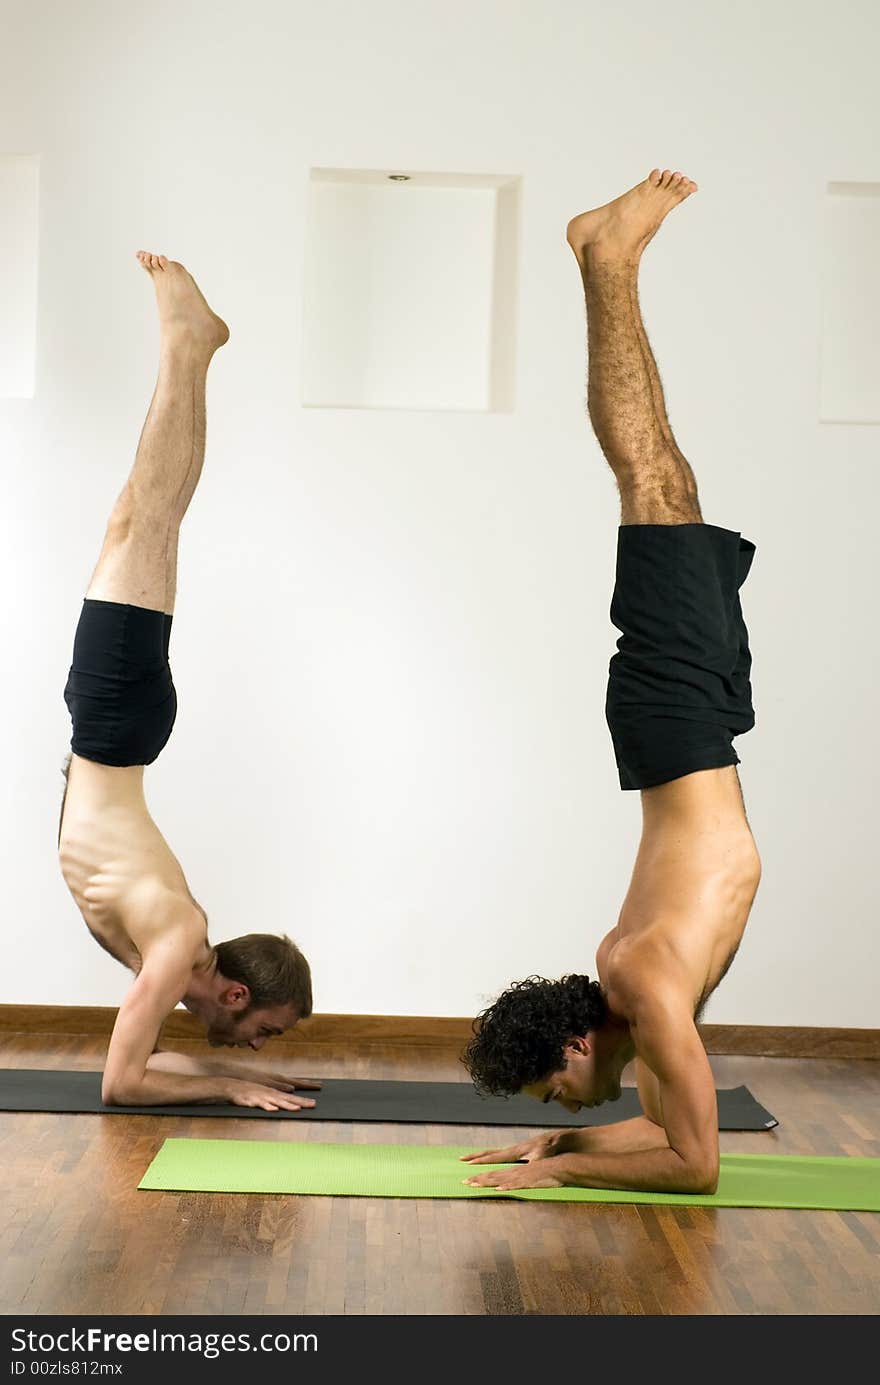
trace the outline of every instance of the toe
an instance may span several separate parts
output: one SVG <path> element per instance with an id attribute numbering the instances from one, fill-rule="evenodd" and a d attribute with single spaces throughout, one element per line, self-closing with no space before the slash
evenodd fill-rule
<path id="1" fill-rule="evenodd" d="M 662 172 L 661 179 L 661 186 L 668 188 L 671 181 L 672 175 L 670 170 L 667 169 Z"/>
<path id="2" fill-rule="evenodd" d="M 652 170 L 649 176 L 649 180 L 655 187 L 660 185 L 662 175 L 659 169 L 656 168 Z"/>
<path id="3" fill-rule="evenodd" d="M 158 257 L 160 266 L 163 269 L 167 269 L 169 261 L 168 263 L 167 257 L 161 255 Z"/>

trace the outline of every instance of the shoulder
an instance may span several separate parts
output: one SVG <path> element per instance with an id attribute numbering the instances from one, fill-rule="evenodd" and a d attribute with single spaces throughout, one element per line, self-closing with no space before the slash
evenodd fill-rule
<path id="1" fill-rule="evenodd" d="M 596 950 L 596 968 L 598 978 L 604 989 L 607 980 L 608 962 L 613 950 L 619 941 L 619 931 L 616 925 L 603 937 Z"/>
<path id="2" fill-rule="evenodd" d="M 152 951 L 161 943 L 196 953 L 205 941 L 206 932 L 204 916 L 190 898 L 170 888 L 161 880 L 145 876 L 127 891 L 121 912 L 130 935 L 146 961 L 146 951 Z"/>
<path id="3" fill-rule="evenodd" d="M 662 935 L 647 931 L 632 937 L 623 937 L 609 952 L 606 964 L 605 992 L 610 1009 L 625 1018 L 632 1024 L 648 1011 L 688 1009 L 689 993 L 688 978 L 674 949 L 670 947 Z"/>

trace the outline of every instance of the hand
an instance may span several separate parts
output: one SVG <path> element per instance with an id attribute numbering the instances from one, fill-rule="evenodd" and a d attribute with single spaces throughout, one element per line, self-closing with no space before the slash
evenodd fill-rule
<path id="1" fill-rule="evenodd" d="M 496 1169 L 461 1181 L 471 1187 L 491 1187 L 502 1191 L 529 1188 L 552 1188 L 564 1186 L 562 1179 L 555 1175 L 555 1165 L 543 1160 L 535 1160 L 528 1164 L 506 1169 Z"/>
<path id="2" fill-rule="evenodd" d="M 523 1161 L 530 1162 L 548 1158 L 565 1150 L 564 1140 L 571 1132 L 563 1130 L 552 1132 L 546 1132 L 518 1144 L 500 1150 L 488 1150 L 461 1157 L 462 1161 L 472 1163 L 507 1163 Z"/>
<path id="3" fill-rule="evenodd" d="M 311 1098 L 294 1096 L 280 1091 L 274 1087 L 248 1080 L 236 1079 L 229 1079 L 228 1088 L 228 1098 L 235 1105 L 246 1107 L 257 1107 L 268 1111 L 285 1110 L 294 1111 L 314 1107 L 315 1103 Z"/>

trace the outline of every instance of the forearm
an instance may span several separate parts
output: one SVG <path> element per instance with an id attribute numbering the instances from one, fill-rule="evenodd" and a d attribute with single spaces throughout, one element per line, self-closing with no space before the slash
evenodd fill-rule
<path id="1" fill-rule="evenodd" d="M 718 1175 L 710 1173 L 703 1163 L 690 1162 L 667 1145 L 663 1148 L 587 1154 L 576 1152 L 556 1155 L 530 1167 L 536 1172 L 540 1171 L 566 1185 L 608 1189 L 695 1194 L 715 1191 Z"/>
<path id="2" fill-rule="evenodd" d="M 620 1153 L 654 1149 L 669 1149 L 665 1129 L 644 1115 L 627 1120 L 606 1125 L 564 1130 L 557 1132 L 557 1153 L 593 1154 Z"/>
<path id="3" fill-rule="evenodd" d="M 175 1052 L 164 1051 L 151 1054 L 147 1062 L 147 1072 L 167 1073 L 190 1077 L 239 1077 L 245 1076 L 253 1080 L 262 1080 L 253 1070 L 249 1069 L 245 1073 L 242 1067 L 222 1058 L 196 1057 Z"/>
<path id="4" fill-rule="evenodd" d="M 222 1103 L 230 1100 L 231 1078 L 219 1074 L 209 1075 L 191 1075 L 151 1070 L 148 1061 L 148 1069 L 140 1079 L 128 1079 L 102 1092 L 105 1104 L 115 1106 L 185 1105 L 201 1103 Z"/>

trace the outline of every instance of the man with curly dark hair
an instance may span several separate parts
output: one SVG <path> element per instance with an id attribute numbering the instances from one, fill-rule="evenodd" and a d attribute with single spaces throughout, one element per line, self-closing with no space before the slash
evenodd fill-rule
<path id="1" fill-rule="evenodd" d="M 617 200 L 570 221 L 567 238 L 579 263 L 586 299 L 589 355 L 588 408 L 596 436 L 618 484 L 622 509 L 611 619 L 622 633 L 610 665 L 606 708 L 621 788 L 641 791 L 643 830 L 632 878 L 617 924 L 598 945 L 595 982 L 580 974 L 553 981 L 532 977 L 507 989 L 479 1018 L 464 1060 L 477 1086 L 495 1094 L 521 1091 L 573 1111 L 619 1098 L 622 1071 L 633 1059 L 643 1116 L 605 1126 L 563 1130 L 469 1157 L 468 1163 L 516 1163 L 465 1179 L 475 1186 L 510 1188 L 574 1185 L 647 1191 L 714 1192 L 719 1164 L 716 1093 L 710 1065 L 697 1029 L 698 1015 L 734 959 L 760 879 L 760 859 L 746 817 L 732 740 L 754 726 L 750 680 L 751 659 L 739 595 L 756 549 L 742 534 L 703 523 L 693 471 L 675 442 L 665 409 L 662 387 L 640 314 L 637 285 L 640 256 L 670 210 L 695 192 L 697 185 L 677 172 L 657 171 Z"/>

